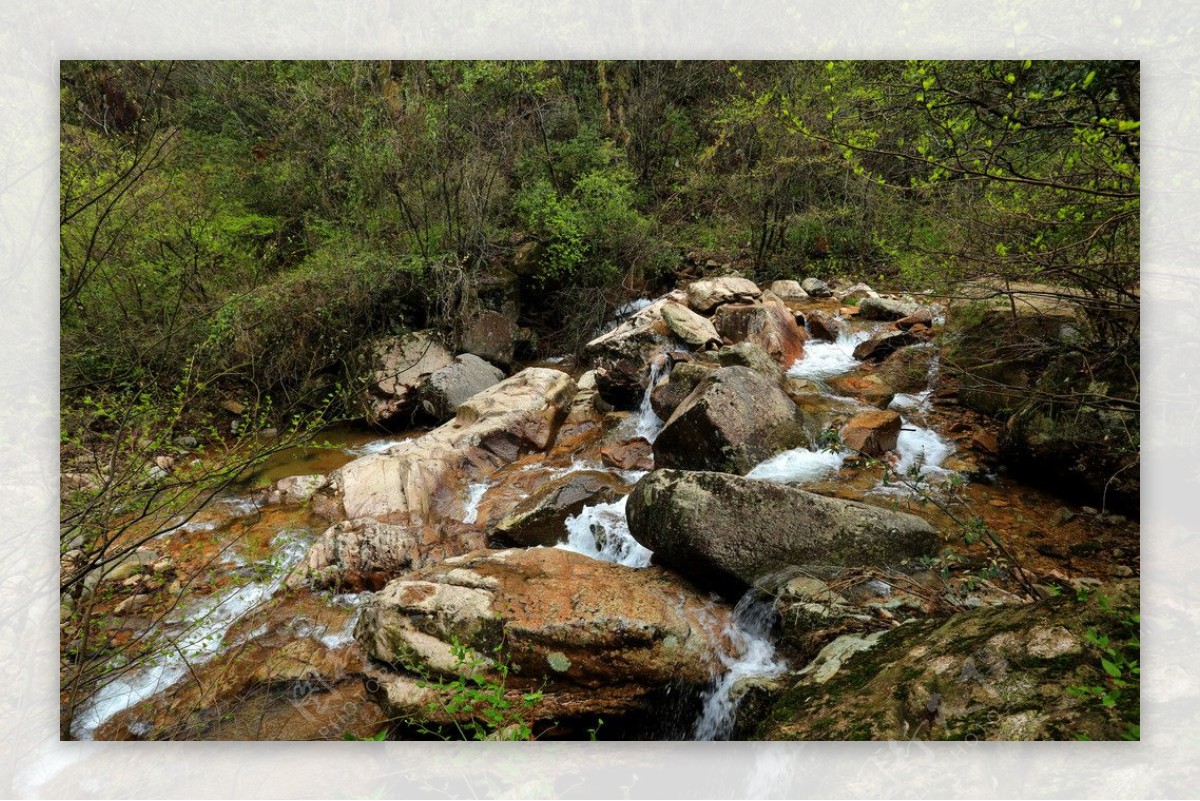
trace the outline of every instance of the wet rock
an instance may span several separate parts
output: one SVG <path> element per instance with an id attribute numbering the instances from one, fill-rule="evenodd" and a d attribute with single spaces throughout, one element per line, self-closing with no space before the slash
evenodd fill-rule
<path id="1" fill-rule="evenodd" d="M 908 331 L 885 331 L 876 334 L 867 340 L 857 345 L 852 353 L 855 359 L 870 361 L 881 361 L 888 356 L 903 347 L 915 344 L 916 338 Z"/>
<path id="2" fill-rule="evenodd" d="M 828 384 L 833 391 L 842 395 L 859 399 L 865 403 L 882 408 L 886 408 L 894 398 L 895 392 L 885 381 L 875 374 L 839 376 L 829 380 Z"/>
<path id="3" fill-rule="evenodd" d="M 703 348 L 711 344 L 719 344 L 720 338 L 711 321 L 681 304 L 672 302 L 663 305 L 661 315 L 673 334 L 684 343 L 694 348 Z"/>
<path id="4" fill-rule="evenodd" d="M 652 409 L 663 420 L 669 419 L 677 408 L 712 371 L 712 369 L 695 363 L 685 363 L 674 366 L 667 381 L 662 383 L 652 391 L 651 398 Z"/>
<path id="5" fill-rule="evenodd" d="M 842 323 L 834 318 L 816 310 L 806 314 L 806 326 L 810 335 L 815 339 L 830 341 L 835 341 L 843 329 Z"/>
<path id="6" fill-rule="evenodd" d="M 832 297 L 833 293 L 829 286 L 823 281 L 813 277 L 804 279 L 801 283 L 802 289 L 810 296 L 818 298 L 823 298 Z"/>
<path id="7" fill-rule="evenodd" d="M 760 346 L 748 341 L 721 348 L 717 353 L 718 362 L 722 367 L 737 366 L 746 367 L 777 383 L 783 380 L 784 373 L 777 362 Z"/>
<path id="8" fill-rule="evenodd" d="M 523 453 L 547 450 L 575 395 L 576 385 L 568 374 L 545 368 L 529 368 L 477 394 L 458 408 L 455 419 L 418 438 L 403 441 L 387 451 L 359 458 L 334 471 L 325 490 L 334 503 L 321 508 L 343 519 L 370 517 L 385 522 L 422 522 L 434 519 L 462 519 L 466 480 L 488 475 L 499 467 L 514 461 Z"/>
<path id="9" fill-rule="evenodd" d="M 459 406 L 480 392 L 504 380 L 504 372 L 470 352 L 455 357 L 451 363 L 435 371 L 425 378 L 420 387 L 421 404 L 427 414 L 440 422 L 452 417 Z"/>
<path id="10" fill-rule="evenodd" d="M 901 417 L 897 412 L 886 410 L 873 410 L 860 413 L 851 418 L 840 431 L 842 441 L 845 446 L 868 456 L 879 456 L 896 448 L 898 436 L 901 428 Z"/>
<path id="11" fill-rule="evenodd" d="M 875 374 L 896 392 L 911 393 L 920 392 L 928 388 L 930 381 L 930 368 L 937 354 L 936 349 L 928 345 L 913 345 L 900 348 L 887 357 L 880 365 Z"/>
<path id="12" fill-rule="evenodd" d="M 802 300 L 808 298 L 808 293 L 802 288 L 800 283 L 794 280 L 777 280 L 770 285 L 769 289 L 772 293 L 785 300 Z"/>
<path id="13" fill-rule="evenodd" d="M 781 451 L 799 446 L 808 441 L 803 414 L 777 384 L 745 367 L 723 367 L 705 377 L 666 422 L 654 443 L 655 464 L 661 467 L 746 473 L 758 463 Z"/>
<path id="14" fill-rule="evenodd" d="M 375 423 L 385 425 L 405 425 L 417 407 L 420 384 L 427 376 L 453 362 L 453 354 L 445 348 L 433 333 L 425 331 L 376 341 L 369 349 L 369 367 L 371 378 L 368 395 L 365 400 L 369 418 Z"/>
<path id="15" fill-rule="evenodd" d="M 486 536 L 480 529 L 453 521 L 418 525 L 395 525 L 380 523 L 368 517 L 340 522 L 328 528 L 310 549 L 304 562 L 287 580 L 291 586 L 310 585 L 317 588 L 334 588 L 340 591 L 358 592 L 379 590 L 390 580 L 418 568 L 486 546 Z"/>
<path id="16" fill-rule="evenodd" d="M 673 683 L 704 685 L 717 667 L 720 635 L 729 619 L 728 609 L 700 596 L 693 588 L 659 567 L 635 570 L 559 549 L 535 548 L 468 554 L 392 582 L 364 608 L 355 637 L 371 657 L 396 667 L 378 697 L 391 714 L 403 718 L 429 719 L 428 695 L 420 692 L 416 674 L 455 676 L 471 672 L 451 652 L 454 639 L 469 646 L 487 662 L 496 646 L 503 645 L 510 671 L 507 686 L 515 691 L 542 690 L 543 698 L 528 717 L 537 720 L 567 713 L 624 712 L 645 703 L 653 692 Z"/>
<path id="17" fill-rule="evenodd" d="M 910 622 L 886 632 L 840 638 L 829 644 L 791 687 L 765 706 L 750 736 L 768 740 L 1028 740 L 1121 739 L 1137 721 L 1137 703 L 1123 702 L 1108 709 L 1095 698 L 1077 695 L 1071 688 L 1104 683 L 1100 652 L 1083 640 L 1079 633 L 1091 630 L 1117 641 L 1130 637 L 1121 621 L 1138 612 L 1138 582 L 1123 582 L 1106 585 L 1107 605 L 1093 599 L 1082 602 L 1067 594 L 1029 606 L 1010 606 L 959 613 L 949 618 Z"/>
<path id="18" fill-rule="evenodd" d="M 598 361 L 594 372 L 597 391 L 602 399 L 614 408 L 625 410 L 638 409 L 644 394 L 649 377 L 646 363 L 640 358 L 623 358 L 621 359 L 603 359 Z"/>
<path id="19" fill-rule="evenodd" d="M 656 559 L 703 585 L 732 595 L 789 565 L 886 566 L 935 552 L 939 541 L 935 530 L 922 518 L 856 502 L 824 497 L 785 485 L 724 474 L 657 469 L 640 480 L 629 497 L 627 515 L 631 533 L 640 543 L 654 551 Z"/>
<path id="20" fill-rule="evenodd" d="M 565 522 L 568 517 L 575 515 L 586 505 L 611 502 L 627 487 L 625 482 L 609 473 L 597 471 L 580 471 L 552 481 L 518 504 L 496 527 L 496 534 L 513 543 L 524 546 L 552 546 L 566 538 Z"/>
<path id="21" fill-rule="evenodd" d="M 654 468 L 652 445 L 643 438 L 637 438 L 626 442 L 607 445 L 600 449 L 601 462 L 607 466 L 622 470 L 649 470 Z"/>
<path id="22" fill-rule="evenodd" d="M 858 303 L 859 314 L 861 318 L 870 320 L 893 321 L 908 317 L 918 311 L 917 304 L 909 302 L 878 297 L 866 297 Z"/>
<path id="23" fill-rule="evenodd" d="M 719 306 L 730 303 L 743 303 L 759 298 L 762 292 L 752 281 L 738 276 L 724 276 L 694 282 L 687 287 L 687 304 L 695 311 L 704 314 L 710 314 Z"/>
<path id="24" fill-rule="evenodd" d="M 733 343 L 749 341 L 761 347 L 785 370 L 802 355 L 806 333 L 796 324 L 794 316 L 780 300 L 772 294 L 766 293 L 761 304 L 730 304 L 719 307 L 713 318 L 713 324 L 723 338 Z"/>
<path id="25" fill-rule="evenodd" d="M 576 390 L 566 417 L 561 425 L 555 445 L 555 451 L 572 451 L 602 434 L 604 415 L 612 410 L 612 406 L 602 399 L 597 388 L 595 371 L 587 371 L 576 381 Z"/>

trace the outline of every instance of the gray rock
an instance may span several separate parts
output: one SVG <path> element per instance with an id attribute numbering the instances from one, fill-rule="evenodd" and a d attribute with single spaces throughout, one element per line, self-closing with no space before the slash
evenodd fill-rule
<path id="1" fill-rule="evenodd" d="M 770 285 L 769 290 L 782 299 L 802 300 L 807 298 L 808 294 L 802 287 L 800 283 L 794 280 L 777 280 Z"/>
<path id="2" fill-rule="evenodd" d="M 425 377 L 451 363 L 454 357 L 432 332 L 416 332 L 408 335 L 377 340 L 370 348 L 370 360 L 371 380 L 366 404 L 371 421 L 384 425 L 404 423 L 416 408 L 420 385 Z"/>
<path id="3" fill-rule="evenodd" d="M 711 321 L 681 304 L 671 302 L 664 305 L 661 311 L 662 317 L 674 335 L 686 344 L 694 348 L 702 348 L 710 343 L 715 342 L 719 344 L 720 338 Z"/>
<path id="4" fill-rule="evenodd" d="M 713 369 L 694 363 L 682 363 L 674 366 L 667 381 L 662 383 L 651 392 L 651 407 L 663 421 L 669 419 L 678 407 L 695 389 L 697 385 L 713 372 Z"/>
<path id="5" fill-rule="evenodd" d="M 920 517 L 852 501 L 829 498 L 785 485 L 724 474 L 657 469 L 646 476 L 635 486 L 627 504 L 627 517 L 633 538 L 654 551 L 656 559 L 703 585 L 734 595 L 790 565 L 887 566 L 935 552 L 939 541 L 935 530 Z"/>
<path id="6" fill-rule="evenodd" d="M 878 297 L 865 297 L 858 304 L 860 318 L 869 320 L 892 321 L 899 320 L 915 313 L 919 308 L 918 304 Z"/>
<path id="7" fill-rule="evenodd" d="M 811 277 L 804 279 L 801 283 L 802 288 L 809 296 L 821 298 L 831 297 L 833 293 L 829 286 L 823 280 Z"/>
<path id="8" fill-rule="evenodd" d="M 721 348 L 717 353 L 718 360 L 722 367 L 737 366 L 744 366 L 777 383 L 781 382 L 784 374 L 777 362 L 761 347 L 752 342 L 747 341 Z"/>
<path id="9" fill-rule="evenodd" d="M 453 417 L 458 407 L 480 392 L 504 380 L 504 372 L 470 352 L 455 357 L 454 361 L 426 377 L 420 388 L 421 403 L 426 413 L 440 421 Z"/>
<path id="10" fill-rule="evenodd" d="M 853 352 L 854 359 L 862 360 L 881 361 L 901 348 L 914 344 L 918 341 L 914 335 L 907 331 L 886 331 L 875 335 L 858 345 Z"/>
<path id="11" fill-rule="evenodd" d="M 776 383 L 746 367 L 734 366 L 719 369 L 707 376 L 679 406 L 661 431 L 654 443 L 655 464 L 662 467 L 699 470 L 713 470 L 743 474 L 770 456 L 809 442 L 805 416 Z"/>
<path id="12" fill-rule="evenodd" d="M 687 302 L 692 309 L 703 314 L 709 314 L 719 306 L 727 303 L 751 301 L 761 296 L 761 290 L 751 280 L 738 276 L 724 276 L 719 278 L 696 281 L 687 287 Z"/>

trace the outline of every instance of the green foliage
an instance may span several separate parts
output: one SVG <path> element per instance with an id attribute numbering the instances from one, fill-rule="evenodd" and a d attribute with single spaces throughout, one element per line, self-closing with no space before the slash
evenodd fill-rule
<path id="1" fill-rule="evenodd" d="M 419 685 L 432 691 L 436 699 L 428 703 L 428 714 L 435 719 L 447 714 L 454 722 L 454 728 L 460 737 L 471 740 L 533 740 L 534 736 L 530 714 L 542 700 L 542 691 L 512 693 L 507 687 L 511 666 L 505 661 L 502 642 L 493 648 L 490 659 L 453 637 L 450 650 L 455 660 L 452 678 L 439 677 L 423 679 Z M 447 735 L 420 719 L 410 719 L 410 723 L 420 732 L 446 739 Z"/>
<path id="2" fill-rule="evenodd" d="M 1099 683 L 1068 687 L 1068 692 L 1078 697 L 1094 701 L 1109 709 L 1131 707 L 1136 718 L 1140 688 L 1140 615 L 1111 608 L 1107 598 L 1102 595 L 1097 599 L 1102 608 L 1111 618 L 1113 631 L 1106 633 L 1091 627 L 1082 637 L 1090 645 L 1098 660 L 1096 674 Z M 1132 725 L 1125 739 L 1137 739 L 1139 735 L 1138 726 Z"/>

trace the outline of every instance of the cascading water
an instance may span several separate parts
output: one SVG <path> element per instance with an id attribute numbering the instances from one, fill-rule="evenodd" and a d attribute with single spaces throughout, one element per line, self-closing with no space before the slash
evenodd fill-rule
<path id="1" fill-rule="evenodd" d="M 747 478 L 766 480 L 788 484 L 799 484 L 817 480 L 839 469 L 842 465 L 847 455 L 845 451 L 813 450 L 806 448 L 798 448 L 780 453 L 760 463 L 746 474 Z"/>
<path id="2" fill-rule="evenodd" d="M 487 482 L 476 482 L 469 485 L 467 492 L 467 496 L 464 505 L 463 523 L 470 524 L 476 523 L 480 504 L 491 484 Z"/>
<path id="3" fill-rule="evenodd" d="M 775 615 L 773 599 L 752 588 L 739 601 L 734 610 L 731 622 L 725 633 L 731 647 L 731 653 L 720 655 L 726 670 L 715 682 L 704 699 L 702 710 L 694 731 L 694 740 L 727 740 L 734 728 L 740 696 L 734 697 L 734 690 L 740 681 L 750 678 L 770 678 L 778 675 L 786 669 L 786 665 L 776 658 L 774 646 L 769 638 Z"/>
<path id="4" fill-rule="evenodd" d="M 576 515 L 566 519 L 567 539 L 555 547 L 575 552 L 597 559 L 636 568 L 649 567 L 652 552 L 636 541 L 630 533 L 626 517 L 627 495 L 615 501 L 585 507 Z"/>
<path id="5" fill-rule="evenodd" d="M 641 402 L 636 432 L 636 436 L 641 437 L 652 443 L 663 427 L 664 421 L 655 413 L 651 401 L 652 392 L 662 378 L 670 374 L 670 360 L 664 357 L 660 357 L 652 360 L 647 386 Z"/>
<path id="6" fill-rule="evenodd" d="M 167 619 L 163 627 L 173 639 L 173 647 L 142 668 L 125 673 L 101 687 L 75 717 L 71 733 L 79 739 L 91 739 L 96 729 L 116 714 L 170 687 L 189 673 L 190 668 L 208 661 L 219 653 L 230 627 L 249 612 L 268 600 L 277 592 L 291 571 L 306 554 L 309 542 L 289 530 L 276 535 L 271 544 L 273 555 L 268 564 L 270 570 L 267 580 L 250 582 L 218 596 L 205 598 L 190 608 Z"/>
<path id="7" fill-rule="evenodd" d="M 803 356 L 788 369 L 787 374 L 794 377 L 822 382 L 852 370 L 861 363 L 853 357 L 853 352 L 856 346 L 870 337 L 870 332 L 864 331 L 854 332 L 842 331 L 834 342 L 811 340 L 805 343 Z"/>

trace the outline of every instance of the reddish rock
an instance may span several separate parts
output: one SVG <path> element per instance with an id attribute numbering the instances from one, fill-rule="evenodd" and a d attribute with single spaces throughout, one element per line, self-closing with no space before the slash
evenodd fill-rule
<path id="1" fill-rule="evenodd" d="M 882 408 L 887 407 L 891 402 L 894 396 L 894 390 L 880 378 L 872 374 L 864 375 L 838 376 L 828 381 L 829 386 L 837 393 L 842 395 L 856 398 L 868 404 Z"/>
<path id="2" fill-rule="evenodd" d="M 730 304 L 721 306 L 712 319 L 719 334 L 733 344 L 749 340 L 762 348 L 785 369 L 802 356 L 806 334 L 797 324 L 792 313 L 781 300 L 770 293 L 765 293 L 762 304 Z"/>
<path id="3" fill-rule="evenodd" d="M 869 456 L 879 456 L 888 451 L 895 449 L 901 426 L 901 417 L 897 412 L 886 410 L 872 410 L 855 415 L 841 429 L 842 441 L 847 447 Z"/>
<path id="4" fill-rule="evenodd" d="M 917 311 L 896 321 L 896 325 L 901 329 L 906 330 L 910 329 L 917 325 L 921 325 L 927 328 L 932 327 L 933 321 L 933 315 L 931 310 L 927 307 L 920 307 Z"/>
<path id="5" fill-rule="evenodd" d="M 972 438 L 971 444 L 974 449 L 983 451 L 991 454 L 995 454 L 999 453 L 999 444 L 995 434 L 986 430 L 979 430 Z"/>
<path id="6" fill-rule="evenodd" d="M 623 470 L 649 470 L 653 469 L 654 464 L 651 444 L 646 439 L 638 438 L 627 442 L 604 446 L 600 451 L 602 463 L 610 467 Z"/>

